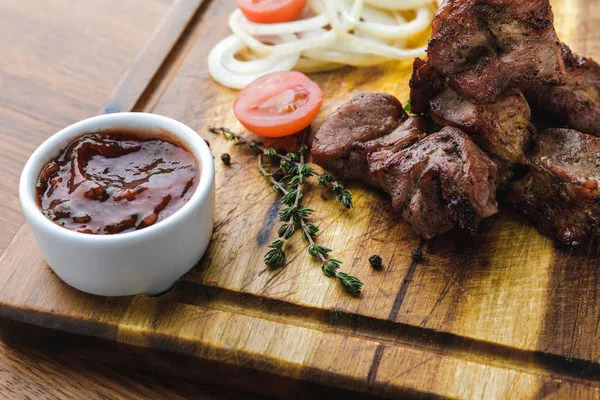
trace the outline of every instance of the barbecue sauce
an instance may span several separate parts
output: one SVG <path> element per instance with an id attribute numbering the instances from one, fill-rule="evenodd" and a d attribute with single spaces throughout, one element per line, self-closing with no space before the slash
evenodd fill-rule
<path id="1" fill-rule="evenodd" d="M 54 159 L 47 163 L 40 173 L 36 186 L 39 206 L 47 218 L 59 225 L 74 231 L 90 234 L 114 234 L 142 229 L 160 222 L 180 209 L 193 195 L 199 180 L 199 168 L 196 160 L 187 150 L 167 140 L 136 133 L 112 131 L 86 134 L 74 140 Z"/>

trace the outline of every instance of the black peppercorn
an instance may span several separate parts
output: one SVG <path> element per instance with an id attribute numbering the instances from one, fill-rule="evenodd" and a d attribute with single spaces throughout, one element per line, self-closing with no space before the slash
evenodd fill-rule
<path id="1" fill-rule="evenodd" d="M 383 268 L 382 259 L 379 255 L 374 255 L 369 258 L 369 262 L 372 268 L 379 270 Z"/>
<path id="2" fill-rule="evenodd" d="M 223 153 L 220 158 L 225 165 L 229 166 L 231 161 L 231 156 L 227 153 Z"/>
<path id="3" fill-rule="evenodd" d="M 276 151 L 276 153 L 280 155 L 285 156 L 288 154 L 287 150 L 283 148 L 278 148 Z"/>
<path id="4" fill-rule="evenodd" d="M 423 254 L 420 248 L 418 249 L 416 249 L 411 252 L 412 258 L 415 263 L 418 263 L 422 261 L 423 259 Z"/>

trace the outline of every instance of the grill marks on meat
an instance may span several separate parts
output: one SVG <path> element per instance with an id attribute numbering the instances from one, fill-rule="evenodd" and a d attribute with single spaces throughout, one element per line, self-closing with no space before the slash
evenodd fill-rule
<path id="1" fill-rule="evenodd" d="M 500 162 L 507 173 L 504 179 L 509 176 L 509 168 L 516 164 L 528 164 L 527 152 L 536 129 L 531 123 L 531 110 L 521 90 L 546 85 L 562 84 L 565 76 L 565 67 L 559 42 L 553 27 L 553 14 L 548 0 L 455 0 L 446 2 L 434 19 L 432 36 L 427 49 L 429 61 L 416 59 L 413 65 L 413 75 L 410 82 L 412 111 L 416 113 L 429 115 L 439 125 L 456 127 L 469 134 L 478 145 Z"/>
<path id="2" fill-rule="evenodd" d="M 411 111 L 416 114 L 426 114 L 429 110 L 429 104 L 430 100 L 446 87 L 444 79 L 434 67 L 429 63 L 417 57 L 413 63 L 413 72 L 409 82 L 410 90 Z"/>
<path id="3" fill-rule="evenodd" d="M 600 136 L 600 65 L 591 59 L 578 56 L 571 51 L 567 46 L 563 43 L 562 52 L 567 72 L 564 86 L 557 87 L 547 86 L 528 91 L 526 95 L 533 109 L 540 118 L 547 119 L 551 117 L 549 122 L 559 121 L 569 127 L 585 133 Z"/>
<path id="4" fill-rule="evenodd" d="M 455 128 L 447 127 L 410 147 L 387 157 L 382 157 L 382 153 L 371 153 L 368 158 L 371 174 L 380 187 L 391 195 L 393 208 L 404 216 L 415 232 L 427 238 L 444 233 L 456 225 L 463 229 L 474 231 L 481 220 L 495 214 L 498 210 L 495 198 L 497 186 L 497 166 L 463 132 Z"/>
<path id="5" fill-rule="evenodd" d="M 358 179 L 372 185 L 377 186 L 368 173 L 367 156 L 370 152 L 381 150 L 394 151 L 417 141 L 423 136 L 418 120 L 411 119 L 404 110 L 401 104 L 394 96 L 383 93 L 368 93 L 358 95 L 340 107 L 324 121 L 314 138 L 311 152 L 313 161 L 340 178 L 351 179 Z"/>
<path id="6" fill-rule="evenodd" d="M 431 65 L 447 80 L 448 85 L 469 100 L 479 103 L 488 103 L 493 101 L 508 88 L 521 88 L 560 84 L 564 81 L 565 69 L 561 54 L 560 45 L 553 26 L 553 15 L 548 0 L 456 0 L 447 2 L 440 10 L 433 23 L 433 30 L 427 51 Z"/>
<path id="7" fill-rule="evenodd" d="M 403 122 L 409 119 L 400 102 L 393 96 L 383 93 L 365 93 L 357 96 L 344 104 L 325 120 L 314 138 L 311 151 L 313 161 L 340 178 L 353 179 L 360 179 L 372 184 L 368 174 L 368 167 L 366 163 L 367 153 L 372 146 L 368 142 L 384 137 L 389 134 Z"/>
<path id="8" fill-rule="evenodd" d="M 515 183 L 508 198 L 509 202 L 517 204 L 540 231 L 567 245 L 578 245 L 599 234 L 600 212 L 600 191 L 598 185 L 600 178 L 600 139 L 577 131 L 566 129 L 549 129 L 540 134 L 536 143 L 536 150 L 533 160 L 535 165 L 525 177 Z"/>
<path id="9" fill-rule="evenodd" d="M 445 84 L 443 79 L 430 64 L 420 59 L 416 59 L 413 65 L 413 75 L 410 82 L 411 90 L 411 104 L 413 112 L 429 115 L 439 126 L 452 126 L 460 129 L 471 136 L 478 145 L 508 167 L 516 163 L 527 163 L 526 152 L 530 144 L 535 129 L 531 123 L 531 110 L 522 92 L 516 89 L 508 89 L 493 101 L 486 104 L 477 104 L 468 100 Z"/>
<path id="10" fill-rule="evenodd" d="M 470 135 L 475 142 L 484 150 L 492 154 L 510 165 L 517 163 L 527 163 L 526 152 L 529 146 L 532 134 L 535 130 L 531 122 L 531 111 L 525 98 L 519 90 L 509 89 L 497 98 L 494 102 L 484 105 L 478 105 L 468 101 L 448 87 L 430 101 L 430 114 L 433 120 L 442 126 L 453 126 L 461 129 Z"/>
<path id="11" fill-rule="evenodd" d="M 396 103 L 392 96 L 379 94 L 365 94 L 356 97 L 341 107 L 324 122 L 316 134 L 312 149 L 313 161 L 339 177 L 360 179 L 374 186 L 381 187 L 391 195 L 394 209 L 403 215 L 417 233 L 427 238 L 443 233 L 457 225 L 464 229 L 474 230 L 481 219 L 489 217 L 498 211 L 495 196 L 497 185 L 497 166 L 462 131 L 450 127 L 425 138 L 419 118 L 409 118 Z M 385 124 L 383 129 L 380 121 L 396 121 Z"/>

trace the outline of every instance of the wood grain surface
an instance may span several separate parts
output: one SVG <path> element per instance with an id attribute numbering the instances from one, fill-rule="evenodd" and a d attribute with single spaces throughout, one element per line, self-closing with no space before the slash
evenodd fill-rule
<path id="1" fill-rule="evenodd" d="M 18 178 L 27 158 L 44 139 L 63 127 L 84 118 L 93 116 L 106 100 L 152 34 L 170 5 L 171 0 L 137 0 L 124 2 L 119 0 L 93 0 L 84 2 L 73 0 L 2 0 L 0 4 L 0 49 L 2 56 L 0 60 L 0 159 L 4 168 L 0 178 L 0 192 L 3 208 L 0 214 L 0 252 L 4 251 L 24 221 L 18 200 Z"/>
<path id="2" fill-rule="evenodd" d="M 235 391 L 190 383 L 161 376 L 140 372 L 130 368 L 115 368 L 111 366 L 63 357 L 58 358 L 52 354 L 28 347 L 0 345 L 3 360 L 0 364 L 0 398 L 5 399 L 102 399 L 148 399 L 152 398 L 218 400 L 226 399 L 237 400 L 257 400 L 260 398 Z"/>
<path id="3" fill-rule="evenodd" d="M 266 270 L 261 260 L 277 229 L 278 200 L 255 167 L 254 155 L 206 131 L 210 125 L 242 129 L 230 112 L 235 92 L 211 82 L 206 69 L 206 56 L 212 45 L 229 33 L 226 22 L 234 1 L 207 1 L 160 66 L 146 86 L 133 75 L 121 82 L 112 102 L 125 98 L 134 109 L 166 115 L 188 124 L 210 143 L 215 158 L 228 151 L 234 160 L 229 168 L 217 161 L 217 203 L 215 231 L 207 256 L 168 293 L 160 297 L 101 298 L 82 294 L 61 283 L 44 263 L 26 226 L 21 227 L 0 262 L 0 314 L 9 320 L 27 324 L 21 328 L 41 345 L 36 329 L 44 328 L 57 337 L 51 348 L 65 348 L 82 357 L 98 359 L 112 351 L 120 363 L 202 381 L 217 382 L 283 398 L 300 398 L 321 393 L 324 385 L 391 398 L 425 393 L 468 398 L 600 397 L 599 297 L 598 240 L 578 249 L 561 248 L 532 228 L 523 218 L 508 209 L 484 222 L 481 232 L 473 236 L 456 231 L 422 244 L 426 260 L 414 264 L 410 252 L 422 243 L 392 210 L 389 199 L 381 192 L 352 183 L 356 208 L 346 212 L 326 192 L 314 187 L 305 203 L 316 206 L 322 232 L 318 241 L 334 249 L 334 256 L 344 261 L 344 269 L 365 281 L 364 295 L 358 299 L 347 296 L 333 280 L 324 277 L 317 264 L 307 255 L 300 237 L 291 241 L 288 266 L 280 271 Z M 410 62 L 397 62 L 366 69 L 347 69 L 311 76 L 324 88 L 324 106 L 315 127 L 339 105 L 360 91 L 385 91 L 407 100 Z M 600 0 L 557 0 L 553 2 L 558 35 L 577 52 L 600 59 Z M 366 259 L 374 253 L 381 255 L 387 268 L 380 272 L 371 269 Z M 24 333 L 4 328 L 2 333 L 10 339 L 28 339 Z M 127 90 L 130 81 L 135 97 Z"/>
<path id="4" fill-rule="evenodd" d="M 4 170 L 0 174 L 0 255 L 5 250 L 24 221 L 18 201 L 18 177 L 25 162 L 37 145 L 59 129 L 80 119 L 95 115 L 151 37 L 166 32 L 158 29 L 163 18 L 171 10 L 172 0 L 48 0 L 3 0 L 0 5 L 0 160 Z M 5 399 L 101 399 L 145 398 L 254 399 L 238 392 L 187 383 L 160 376 L 80 361 L 22 346 L 9 346 L 0 341 L 0 398 Z"/>

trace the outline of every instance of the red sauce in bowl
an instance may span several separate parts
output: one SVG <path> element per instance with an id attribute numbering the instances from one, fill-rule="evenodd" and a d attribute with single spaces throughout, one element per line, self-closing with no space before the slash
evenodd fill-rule
<path id="1" fill-rule="evenodd" d="M 89 234 L 113 234 L 137 230 L 156 224 L 176 212 L 190 199 L 198 185 L 199 177 L 199 166 L 194 157 L 186 150 L 170 141 L 137 133 L 111 131 L 86 134 L 74 140 L 54 159 L 47 163 L 40 173 L 36 187 L 40 208 L 47 218 L 68 229 Z"/>

